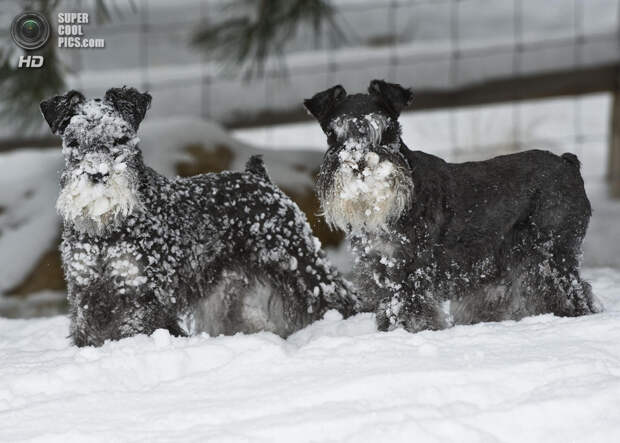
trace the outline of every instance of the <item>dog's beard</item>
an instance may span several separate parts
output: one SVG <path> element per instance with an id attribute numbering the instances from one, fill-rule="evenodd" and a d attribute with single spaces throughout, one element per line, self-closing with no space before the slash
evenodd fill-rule
<path id="1" fill-rule="evenodd" d="M 337 227 L 348 233 L 373 232 L 381 230 L 387 230 L 392 222 L 398 219 L 404 211 L 408 208 L 413 188 L 413 182 L 405 169 L 388 160 L 381 160 L 377 154 L 371 151 L 351 150 L 345 149 L 339 153 L 339 165 L 331 177 L 331 183 L 321 195 L 321 204 L 326 221 L 333 227 Z M 361 171 L 358 165 L 364 159 L 365 166 Z"/>
<path id="2" fill-rule="evenodd" d="M 66 222 L 70 222 L 78 231 L 94 235 L 99 235 L 117 226 L 140 205 L 135 176 L 128 171 L 126 163 L 122 162 L 93 161 L 83 160 L 78 167 L 68 172 L 56 205 L 57 210 Z M 101 172 L 109 174 L 103 183 L 93 183 L 86 172 L 91 172 L 93 168 Z"/>

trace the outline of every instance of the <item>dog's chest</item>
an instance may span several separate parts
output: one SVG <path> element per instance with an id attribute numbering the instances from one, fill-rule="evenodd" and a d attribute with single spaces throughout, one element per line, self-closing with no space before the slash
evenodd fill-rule
<path id="1" fill-rule="evenodd" d="M 70 280 L 81 286 L 111 286 L 121 294 L 131 289 L 139 288 L 148 282 L 147 273 L 149 257 L 141 247 L 137 244 L 122 240 L 112 242 L 101 240 L 95 241 L 82 239 L 77 241 L 65 242 L 63 249 L 63 256 L 66 271 Z"/>

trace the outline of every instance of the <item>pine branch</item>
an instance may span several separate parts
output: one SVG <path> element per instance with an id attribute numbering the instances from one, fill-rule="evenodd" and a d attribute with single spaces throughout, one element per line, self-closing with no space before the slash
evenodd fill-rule
<path id="1" fill-rule="evenodd" d="M 94 7 L 95 21 L 100 24 L 108 23 L 112 21 L 115 15 L 120 18 L 124 13 L 115 0 L 94 0 Z M 138 10 L 135 0 L 128 0 L 129 9 L 135 14 Z M 125 3 L 127 0 L 123 0 Z M 114 14 L 112 11 L 113 8 Z"/>
<path id="2" fill-rule="evenodd" d="M 244 69 L 246 77 L 263 76 L 267 62 L 272 57 L 281 60 L 287 43 L 292 39 L 302 25 L 309 25 L 317 35 L 324 22 L 333 29 L 340 38 L 345 38 L 333 18 L 335 9 L 329 0 L 235 0 L 222 11 L 222 15 L 231 17 L 215 23 L 208 23 L 197 28 L 192 39 L 192 44 L 207 52 L 218 60 Z"/>

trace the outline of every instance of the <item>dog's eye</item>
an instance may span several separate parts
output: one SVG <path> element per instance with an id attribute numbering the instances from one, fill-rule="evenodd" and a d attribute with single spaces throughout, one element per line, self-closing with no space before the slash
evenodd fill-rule
<path id="1" fill-rule="evenodd" d="M 116 139 L 115 142 L 117 145 L 120 144 L 125 144 L 130 141 L 130 138 L 127 136 L 123 136 L 123 137 Z"/>
<path id="2" fill-rule="evenodd" d="M 67 143 L 67 146 L 73 148 L 77 148 L 79 145 L 79 141 L 78 143 L 77 139 L 73 139 Z"/>

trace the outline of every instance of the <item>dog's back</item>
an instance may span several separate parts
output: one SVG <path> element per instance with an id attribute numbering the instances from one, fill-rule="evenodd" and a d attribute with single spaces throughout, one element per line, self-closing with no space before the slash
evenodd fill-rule
<path id="1" fill-rule="evenodd" d="M 434 156 L 416 151 L 409 151 L 408 158 L 413 171 L 414 183 L 422 195 L 428 190 L 440 196 L 443 203 L 442 207 L 436 209 L 443 212 L 440 218 L 444 223 L 445 243 L 469 243 L 496 244 L 518 225 L 525 222 L 534 223 L 542 230 L 564 229 L 566 224 L 581 226 L 576 237 L 583 237 L 591 213 L 590 204 L 586 195 L 577 157 L 572 154 L 556 155 L 547 151 L 531 150 L 523 152 L 495 157 L 490 160 L 460 163 L 448 163 Z"/>

